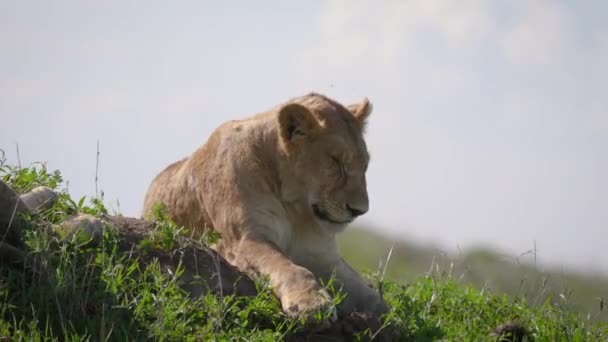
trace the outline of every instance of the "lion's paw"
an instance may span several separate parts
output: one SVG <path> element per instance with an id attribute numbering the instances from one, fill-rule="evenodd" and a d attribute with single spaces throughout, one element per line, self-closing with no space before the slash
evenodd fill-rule
<path id="1" fill-rule="evenodd" d="M 317 288 L 306 291 L 288 294 L 282 299 L 283 308 L 287 315 L 296 319 L 304 317 L 306 318 L 306 322 L 310 324 L 318 324 L 321 326 L 327 326 L 337 320 L 337 313 L 330 296 L 324 288 Z"/>

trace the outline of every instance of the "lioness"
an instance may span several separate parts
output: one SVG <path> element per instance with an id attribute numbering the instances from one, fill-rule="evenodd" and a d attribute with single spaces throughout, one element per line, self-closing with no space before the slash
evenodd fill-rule
<path id="1" fill-rule="evenodd" d="M 363 135 L 363 129 L 372 107 L 368 100 L 346 107 L 322 95 L 312 93 L 292 100 L 271 110 L 243 120 L 227 122 L 216 129 L 207 142 L 189 157 L 170 165 L 153 180 L 145 197 L 144 214 L 149 213 L 157 202 L 165 203 L 169 216 L 177 223 L 196 230 L 211 227 L 221 234 L 221 239 L 212 247 L 232 265 L 252 276 L 266 275 L 276 295 L 280 300 L 284 312 L 293 317 L 310 317 L 316 310 L 328 308 L 332 304 L 330 296 L 320 284 L 318 279 L 328 279 L 335 273 L 337 284 L 348 295 L 338 308 L 340 315 L 356 311 L 379 315 L 388 309 L 381 296 L 364 281 L 339 255 L 335 236 L 357 217 L 369 211 L 365 173 L 368 167 L 369 157 Z"/>

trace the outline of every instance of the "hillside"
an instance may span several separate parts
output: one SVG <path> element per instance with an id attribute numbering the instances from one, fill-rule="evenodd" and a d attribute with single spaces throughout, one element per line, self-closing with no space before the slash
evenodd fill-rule
<path id="1" fill-rule="evenodd" d="M 409 280 L 399 278 L 405 266 L 396 263 L 386 271 L 396 280 L 384 279 L 371 275 L 370 280 L 383 294 L 392 311 L 386 317 L 370 318 L 351 315 L 322 330 L 317 325 L 289 319 L 281 311 L 278 301 L 263 283 L 245 279 L 255 291 L 249 294 L 219 290 L 205 280 L 211 275 L 199 273 L 197 258 L 205 258 L 206 246 L 214 237 L 192 240 L 184 229 L 173 224 L 159 213 L 154 222 L 110 216 L 101 199 L 72 199 L 67 192 L 61 192 L 56 202 L 45 211 L 20 214 L 20 231 L 0 244 L 0 339 L 5 340 L 139 341 L 148 340 L 215 340 L 272 341 L 283 340 L 346 341 L 371 339 L 405 341 L 448 340 L 498 340 L 500 336 L 514 340 L 554 341 L 559 340 L 591 341 L 608 339 L 608 324 L 576 313 L 566 306 L 547 301 L 534 305 L 524 298 L 501 295 L 490 289 L 479 290 L 463 284 L 454 272 L 447 272 L 440 264 L 425 275 L 412 264 L 408 276 L 419 275 Z M 62 180 L 59 172 L 48 172 L 42 164 L 28 168 L 13 167 L 0 161 L 0 180 L 22 195 L 40 185 L 61 190 Z M 68 230 L 72 216 L 85 214 L 104 222 L 101 235 L 79 228 Z M 339 290 L 327 283 L 328 291 L 339 300 Z M 402 256 L 399 248 L 394 251 L 396 260 L 414 260 Z M 328 311 L 317 314 L 319 322 L 328 316 Z M 342 249 L 349 251 L 347 240 L 342 240 Z M 201 292 L 195 294 L 191 287 L 195 285 Z M 357 264 L 364 268 L 365 259 Z M 352 233 L 344 238 L 356 238 Z M 378 245 L 378 253 L 385 247 Z"/>
<path id="2" fill-rule="evenodd" d="M 386 269 L 386 278 L 402 283 L 408 283 L 433 269 L 448 274 L 463 284 L 470 284 L 480 290 L 485 288 L 497 293 L 526 298 L 527 302 L 534 305 L 540 305 L 550 300 L 554 305 L 576 311 L 594 320 L 608 321 L 608 310 L 603 309 L 608 298 L 608 278 L 588 273 L 571 273 L 550 269 L 542 269 L 529 263 L 518 262 L 517 258 L 502 255 L 490 250 L 480 248 L 463 252 L 461 255 L 449 255 L 434 247 L 418 245 L 399 240 L 395 241 L 377 234 L 370 230 L 354 228 L 348 230 L 338 238 L 342 255 L 360 270 L 377 271 L 380 263 L 384 263 L 392 246 L 391 258 Z"/>

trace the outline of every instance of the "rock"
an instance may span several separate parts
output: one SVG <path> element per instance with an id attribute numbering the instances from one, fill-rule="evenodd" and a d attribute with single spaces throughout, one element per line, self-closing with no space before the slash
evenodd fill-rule
<path id="1" fill-rule="evenodd" d="M 27 256 L 25 252 L 9 244 L 0 241 L 0 263 L 6 263 L 18 265 L 22 265 L 27 261 Z"/>
<path id="2" fill-rule="evenodd" d="M 12 242 L 19 240 L 24 223 L 21 218 L 21 214 L 29 211 L 28 206 L 22 201 L 17 193 L 6 183 L 0 180 L 0 240 Z"/>
<path id="3" fill-rule="evenodd" d="M 19 243 L 24 223 L 21 217 L 22 214 L 36 212 L 50 208 L 58 200 L 58 194 L 47 187 L 38 187 L 31 191 L 20 196 L 6 183 L 0 179 L 0 241 L 7 241 L 10 243 Z"/>
<path id="4" fill-rule="evenodd" d="M 528 340 L 531 334 L 521 322 L 517 321 L 511 321 L 504 324 L 498 326 L 489 336 L 496 337 L 500 341 L 514 342 L 518 342 Z"/>
<path id="5" fill-rule="evenodd" d="M 58 194 L 54 191 L 48 187 L 40 186 L 27 193 L 20 196 L 20 200 L 26 205 L 30 212 L 37 212 L 45 210 L 51 208 L 58 198 Z"/>
<path id="6" fill-rule="evenodd" d="M 57 229 L 64 234 L 71 236 L 79 233 L 84 239 L 89 240 L 88 243 L 95 245 L 102 241 L 103 237 L 104 222 L 100 219 L 94 216 L 87 214 L 80 214 L 69 218 Z"/>

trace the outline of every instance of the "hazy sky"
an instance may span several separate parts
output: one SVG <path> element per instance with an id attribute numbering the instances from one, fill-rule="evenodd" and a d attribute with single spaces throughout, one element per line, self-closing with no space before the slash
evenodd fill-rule
<path id="1" fill-rule="evenodd" d="M 372 158 L 368 176 L 371 210 L 362 221 L 399 237 L 437 243 L 449 249 L 487 243 L 511 253 L 523 253 L 537 243 L 540 261 L 577 268 L 608 269 L 608 1 L 444 1 L 424 0 L 382 1 L 255 2 L 77 1 L 0 1 L 0 145 L 11 162 L 16 162 L 15 146 L 18 142 L 22 162 L 47 161 L 50 168 L 62 171 L 74 196 L 95 194 L 96 140 L 101 144 L 99 184 L 109 205 L 128 215 L 139 215 L 148 183 L 165 165 L 194 151 L 221 122 L 263 111 L 285 100 L 315 90 L 347 104 L 368 96 L 375 106 L 366 135 Z"/>

